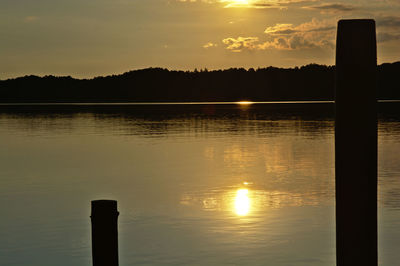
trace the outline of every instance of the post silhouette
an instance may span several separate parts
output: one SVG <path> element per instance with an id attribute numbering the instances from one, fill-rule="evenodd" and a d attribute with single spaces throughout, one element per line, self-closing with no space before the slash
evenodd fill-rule
<path id="1" fill-rule="evenodd" d="M 376 89 L 376 73 L 377 69 L 375 24 L 374 20 L 365 19 L 361 20 L 342 20 L 338 22 L 336 56 L 336 79 L 335 106 L 336 110 L 335 135 L 336 201 L 336 247 L 337 265 L 341 266 L 354 265 L 377 265 L 377 112 Z"/>
<path id="2" fill-rule="evenodd" d="M 117 210 L 117 201 L 111 200 L 95 200 L 91 202 L 91 211 L 92 233 L 92 252 L 93 266 L 118 266 L 118 237 L 117 220 L 119 213 Z"/>

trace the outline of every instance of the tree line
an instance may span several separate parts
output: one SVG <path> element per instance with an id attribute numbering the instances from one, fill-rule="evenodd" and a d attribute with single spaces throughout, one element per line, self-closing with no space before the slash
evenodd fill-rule
<path id="1" fill-rule="evenodd" d="M 40 77 L 32 75 L 4 80 L 0 80 L 0 102 L 164 102 L 187 101 L 238 101 L 242 100 L 257 101 L 300 100 L 334 100 L 335 67 L 315 64 L 310 64 L 305 66 L 292 68 L 281 68 L 271 67 L 254 69 L 234 68 L 223 70 L 177 71 L 160 68 L 150 68 L 130 71 L 120 75 L 113 75 L 88 79 L 76 79 L 69 76 L 46 76 Z M 400 62 L 383 64 L 378 66 L 378 99 L 400 99 L 400 89 L 398 81 L 400 76 Z"/>

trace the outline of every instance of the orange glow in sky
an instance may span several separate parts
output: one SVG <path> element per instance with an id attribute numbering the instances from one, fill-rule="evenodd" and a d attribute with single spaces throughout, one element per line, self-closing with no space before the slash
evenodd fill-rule
<path id="1" fill-rule="evenodd" d="M 377 29 L 378 63 L 399 61 L 400 55 L 400 41 L 398 27 L 400 19 L 400 5 L 397 0 L 380 1 L 376 0 L 319 1 L 283 0 L 168 0 L 132 1 L 120 0 L 114 1 L 110 10 L 110 0 L 83 1 L 73 0 L 42 1 L 20 0 L 16 1 L 6 0 L 0 2 L 0 21 L 3 38 L 0 45 L 1 56 L 0 79 L 29 75 L 42 75 L 71 76 L 80 78 L 123 73 L 131 70 L 156 67 L 178 70 L 190 70 L 207 68 L 208 70 L 237 68 L 292 67 L 306 65 L 311 63 L 333 65 L 335 56 L 336 27 L 339 19 L 348 18 L 371 18 L 376 20 Z"/>

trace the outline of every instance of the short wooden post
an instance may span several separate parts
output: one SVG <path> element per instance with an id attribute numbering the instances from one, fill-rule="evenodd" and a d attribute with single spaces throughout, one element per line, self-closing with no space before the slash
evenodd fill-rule
<path id="1" fill-rule="evenodd" d="M 361 20 L 342 20 L 338 22 L 336 56 L 336 89 L 335 102 L 336 112 L 335 135 L 336 197 L 336 233 L 337 265 L 365 265 L 377 266 L 377 124 L 376 73 L 377 65 L 375 24 L 374 20 L 365 19 Z"/>
<path id="2" fill-rule="evenodd" d="M 119 213 L 117 210 L 117 201 L 111 200 L 95 200 L 91 202 L 91 211 L 92 233 L 92 250 L 93 266 L 118 266 L 118 237 L 117 220 Z"/>

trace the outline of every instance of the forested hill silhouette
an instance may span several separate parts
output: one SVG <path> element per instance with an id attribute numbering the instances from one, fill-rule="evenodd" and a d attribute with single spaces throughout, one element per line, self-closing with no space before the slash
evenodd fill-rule
<path id="1" fill-rule="evenodd" d="M 34 76 L 27 76 L 0 81 L 0 102 L 139 102 L 155 102 L 194 101 L 237 101 L 241 100 L 264 101 L 287 100 L 334 100 L 334 88 L 335 70 L 334 66 L 311 64 L 306 66 L 291 68 L 280 68 L 272 67 L 253 69 L 233 68 L 225 70 L 175 71 L 159 68 L 151 68 L 131 71 L 120 75 L 115 75 L 90 79 L 75 79 L 69 76 L 65 77 L 46 76 L 42 77 Z M 400 73 L 400 62 L 383 64 L 378 67 L 378 99 L 400 99 L 399 79 Z"/>

